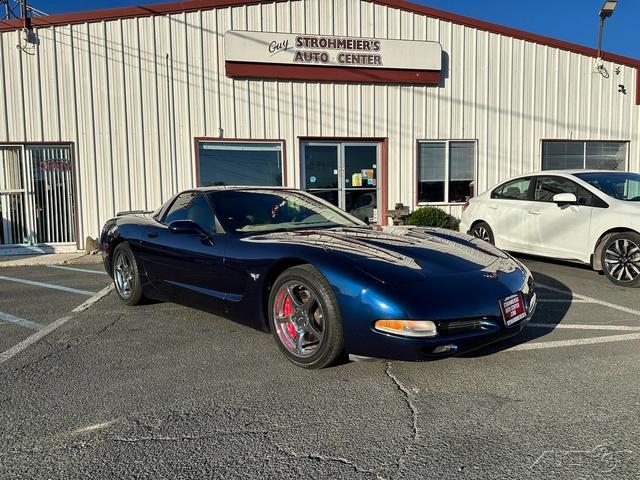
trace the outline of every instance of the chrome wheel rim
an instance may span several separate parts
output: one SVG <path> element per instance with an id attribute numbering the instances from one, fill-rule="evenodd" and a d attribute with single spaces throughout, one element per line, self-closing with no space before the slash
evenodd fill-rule
<path id="1" fill-rule="evenodd" d="M 273 319 L 275 331 L 281 343 L 289 352 L 298 357 L 303 358 L 311 356 L 321 347 L 324 338 L 325 326 L 323 310 L 316 294 L 309 286 L 297 281 L 291 281 L 282 285 L 276 293 L 273 309 Z"/>
<path id="2" fill-rule="evenodd" d="M 490 238 L 488 230 L 484 227 L 480 226 L 475 228 L 473 232 L 475 237 L 476 237 L 487 242 L 490 242 Z"/>
<path id="3" fill-rule="evenodd" d="M 640 275 L 640 247 L 634 242 L 628 239 L 617 239 L 608 246 L 605 252 L 604 260 L 606 270 L 610 276 L 620 282 L 626 283 L 635 281 Z"/>
<path id="4" fill-rule="evenodd" d="M 132 263 L 128 255 L 124 252 L 118 252 L 114 261 L 114 280 L 118 292 L 123 298 L 127 299 L 132 295 L 133 285 L 133 272 Z"/>

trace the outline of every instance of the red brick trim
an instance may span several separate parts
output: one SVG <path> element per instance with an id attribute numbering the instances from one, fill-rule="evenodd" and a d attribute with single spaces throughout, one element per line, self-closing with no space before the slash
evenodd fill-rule
<path id="1" fill-rule="evenodd" d="M 374 68 L 359 68 L 319 66 L 284 65 L 261 63 L 226 62 L 226 76 L 233 78 L 252 78 L 294 80 L 327 81 L 367 83 L 439 85 L 442 72 L 436 71 Z"/>

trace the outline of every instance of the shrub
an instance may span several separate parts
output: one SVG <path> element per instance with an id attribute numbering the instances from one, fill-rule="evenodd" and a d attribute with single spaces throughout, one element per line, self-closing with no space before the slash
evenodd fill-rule
<path id="1" fill-rule="evenodd" d="M 435 207 L 423 207 L 417 209 L 407 217 L 406 222 L 407 225 L 436 227 L 458 231 L 460 220 Z"/>

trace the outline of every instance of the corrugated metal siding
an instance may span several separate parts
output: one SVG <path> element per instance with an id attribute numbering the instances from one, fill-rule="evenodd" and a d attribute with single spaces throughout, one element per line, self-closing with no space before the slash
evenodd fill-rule
<path id="1" fill-rule="evenodd" d="M 640 171 L 640 107 L 634 104 L 635 69 L 606 63 L 609 80 L 592 72 L 592 58 L 359 0 L 294 0 L 287 2 L 39 29 L 40 46 L 32 57 L 16 49 L 21 32 L 0 33 L 0 141 L 73 141 L 76 149 L 80 228 L 78 238 L 97 235 L 102 222 L 119 210 L 154 208 L 176 191 L 195 184 L 193 141 L 194 136 L 213 136 L 286 139 L 287 183 L 300 186 L 298 136 L 389 137 L 389 205 L 400 202 L 414 206 L 416 195 L 416 139 L 478 139 L 478 192 L 512 175 L 541 168 L 541 139 L 597 139 L 630 140 L 629 169 Z M 224 74 L 223 32 L 229 29 L 293 32 L 439 41 L 446 53 L 444 79 L 440 87 L 302 83 L 228 79 Z M 443 206 L 454 215 L 460 215 L 460 206 Z M 627 96 L 617 92 L 618 83 L 627 86 Z"/>

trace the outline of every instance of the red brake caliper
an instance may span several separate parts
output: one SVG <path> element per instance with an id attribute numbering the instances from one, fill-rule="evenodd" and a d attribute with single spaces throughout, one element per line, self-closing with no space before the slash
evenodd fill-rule
<path id="1" fill-rule="evenodd" d="M 284 302 L 283 307 L 283 316 L 287 317 L 292 315 L 293 311 L 292 302 L 288 295 Z M 291 321 L 286 323 L 285 327 L 290 338 L 294 339 L 297 335 L 297 331 L 294 323 Z"/>

